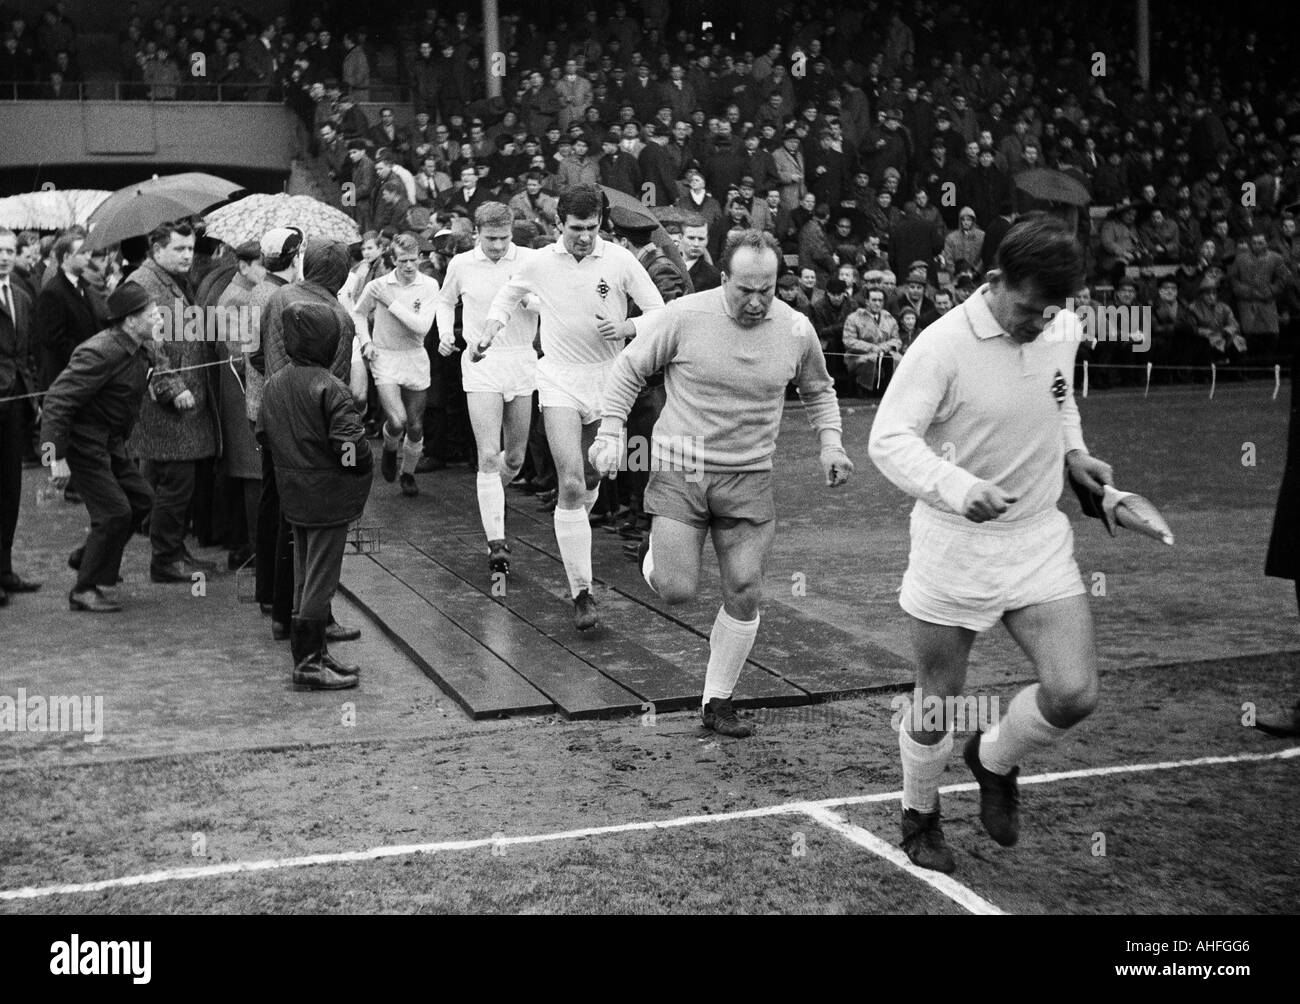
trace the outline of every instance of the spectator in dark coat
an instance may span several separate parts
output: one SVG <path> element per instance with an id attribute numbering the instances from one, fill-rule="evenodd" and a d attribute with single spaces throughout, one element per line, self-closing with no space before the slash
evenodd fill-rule
<path id="1" fill-rule="evenodd" d="M 602 145 L 602 155 L 599 161 L 601 184 L 640 199 L 642 178 L 639 164 L 636 157 L 622 146 L 623 139 L 617 130 L 611 130 L 604 139 Z"/>
<path id="2" fill-rule="evenodd" d="M 26 582 L 12 572 L 11 557 L 21 503 L 23 454 L 29 441 L 28 422 L 34 411 L 33 400 L 23 398 L 37 391 L 30 334 L 33 321 L 33 303 L 24 289 L 13 281 L 12 269 L 16 258 L 17 239 L 12 231 L 0 227 L 0 399 L 12 397 L 19 400 L 0 401 L 0 607 L 6 604 L 9 592 L 27 592 L 39 588 L 39 584 Z"/>
<path id="3" fill-rule="evenodd" d="M 149 484 L 129 458 L 125 446 L 145 400 L 149 371 L 154 362 L 153 334 L 161 319 L 155 300 L 139 283 L 124 283 L 108 298 L 109 327 L 82 343 L 44 398 L 41 435 L 53 448 L 51 475 L 56 488 L 66 487 L 70 477 L 75 476 L 92 522 L 85 544 L 72 555 L 78 575 L 69 598 L 70 609 L 97 613 L 116 612 L 122 608 L 111 596 L 119 580 L 122 553 L 131 536 L 151 510 L 154 496 Z"/>
<path id="4" fill-rule="evenodd" d="M 149 258 L 124 281 L 140 285 L 161 308 L 165 324 L 149 389 L 129 445 L 132 454 L 144 460 L 142 471 L 154 489 L 155 503 L 150 523 L 151 559 L 150 574 L 153 581 L 190 583 L 194 572 L 211 573 L 216 567 L 191 555 L 185 544 L 187 518 L 194 497 L 198 463 L 211 460 L 219 453 L 219 428 L 214 393 L 216 376 L 210 364 L 216 361 L 212 343 L 185 339 L 186 309 L 194 306 L 188 275 L 193 261 L 195 235 L 187 225 L 163 224 L 149 235 Z"/>
<path id="5" fill-rule="evenodd" d="M 363 513 L 371 484 L 373 461 L 361 417 L 357 412 L 347 384 L 332 371 L 345 343 L 351 342 L 351 321 L 344 322 L 330 304 L 301 301 L 289 304 L 282 313 L 283 347 L 287 360 L 267 382 L 257 434 L 276 458 L 276 475 L 283 513 L 292 527 L 295 543 L 295 600 L 291 636 L 294 684 L 312 689 L 346 689 L 357 686 L 359 669 L 337 662 L 327 650 L 327 629 L 331 601 L 338 584 L 349 524 Z"/>
<path id="6" fill-rule="evenodd" d="M 100 330 L 104 319 L 97 312 L 97 306 L 83 276 L 90 254 L 83 249 L 84 239 L 70 233 L 56 241 L 53 253 L 59 269 L 55 276 L 40 292 L 36 300 L 35 342 L 39 355 L 39 371 L 42 388 L 51 385 L 66 365 L 76 347 Z"/>

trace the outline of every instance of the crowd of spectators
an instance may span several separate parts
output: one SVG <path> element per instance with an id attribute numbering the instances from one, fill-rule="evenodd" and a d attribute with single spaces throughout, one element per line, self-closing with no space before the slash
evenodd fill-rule
<path id="1" fill-rule="evenodd" d="M 785 296 L 826 318 L 832 295 L 871 317 L 871 290 L 885 289 L 882 311 L 903 335 L 886 337 L 880 323 L 822 324 L 826 351 L 852 356 L 838 374 L 874 390 L 889 371 L 873 359 L 905 351 L 911 323 L 901 292 L 924 270 L 924 296 L 909 301 L 923 329 L 939 303 L 956 304 L 978 285 L 1015 213 L 1027 207 L 1016 181 L 1043 166 L 1073 178 L 1103 212 L 1079 214 L 1094 298 L 1111 304 L 1123 293 L 1158 313 L 1168 289 L 1190 317 L 1213 282 L 1219 322 L 1196 325 L 1197 343 L 1168 348 L 1165 325 L 1156 331 L 1152 360 L 1269 361 L 1300 316 L 1300 255 L 1291 208 L 1300 198 L 1300 88 L 1281 57 L 1261 44 L 1280 12 L 1248 1 L 1239 16 L 1161 9 L 1154 12 L 1151 85 L 1138 81 L 1132 4 L 1110 2 L 1046 11 L 1025 3 L 956 5 L 938 2 L 745 5 L 644 0 L 607 6 L 574 2 L 502 7 L 496 65 L 501 95 L 489 97 L 478 9 L 429 9 L 385 19 L 377 40 L 354 12 L 260 21 L 242 9 L 165 4 L 153 17 L 129 4 L 121 40 L 122 79 L 151 98 L 201 97 L 220 84 L 222 99 L 284 100 L 302 121 L 328 200 L 345 207 L 364 230 L 431 234 L 490 199 L 504 202 L 543 239 L 555 235 L 554 199 L 573 185 L 599 183 L 647 204 L 678 233 L 705 227 L 702 260 L 711 262 L 731 228 L 753 226 L 774 233 L 788 256 Z M 76 74 L 76 30 L 58 4 L 46 11 L 35 35 L 15 20 L 19 55 L 42 73 Z M 371 93 L 395 85 L 408 100 L 374 109 Z M 201 53 L 207 76 L 190 72 Z M 1102 346 L 1093 361 L 1116 358 Z"/>

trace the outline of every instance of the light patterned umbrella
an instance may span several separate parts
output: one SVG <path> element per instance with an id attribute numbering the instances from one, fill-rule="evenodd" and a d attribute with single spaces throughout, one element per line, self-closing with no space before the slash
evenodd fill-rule
<path id="1" fill-rule="evenodd" d="M 343 212 L 310 196 L 281 194 L 255 194 L 214 210 L 206 216 L 206 235 L 234 247 L 251 240 L 259 240 L 268 230 L 278 227 L 298 227 L 308 238 L 317 237 L 351 243 L 358 241 L 360 236 L 356 223 Z"/>
<path id="2" fill-rule="evenodd" d="M 51 189 L 20 194 L 0 200 L 0 225 L 15 231 L 30 229 L 46 231 L 65 229 L 76 224 L 85 225 L 91 214 L 111 193 L 104 190 L 71 189 L 65 190 Z"/>

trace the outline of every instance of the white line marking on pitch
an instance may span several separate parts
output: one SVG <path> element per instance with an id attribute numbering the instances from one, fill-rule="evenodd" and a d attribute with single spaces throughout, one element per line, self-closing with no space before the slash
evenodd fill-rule
<path id="1" fill-rule="evenodd" d="M 625 823 L 540 834 L 383 846 L 360 851 L 326 853 L 171 869 L 89 882 L 0 890 L 0 902 L 33 899 L 147 885 L 319 865 L 357 863 L 401 856 L 549 842 L 638 831 L 648 831 L 800 813 L 810 815 L 818 809 L 900 800 L 903 792 L 897 791 L 810 801 L 800 801 L 724 813 Z M 1214 765 L 1289 759 L 1300 755 L 1300 745 L 1269 754 L 1244 754 L 1145 764 L 1095 768 L 1020 777 L 1020 784 L 1034 784 L 1088 777 Z M 974 791 L 978 786 L 973 783 L 944 786 L 942 792 Z"/>
<path id="2" fill-rule="evenodd" d="M 929 885 L 972 914 L 983 915 L 1006 915 L 1005 912 L 964 885 L 943 873 L 914 866 L 903 850 L 885 841 L 866 829 L 849 822 L 846 818 L 826 807 L 810 805 L 803 811 L 814 821 L 846 838 L 853 843 L 885 859 L 909 874 Z"/>

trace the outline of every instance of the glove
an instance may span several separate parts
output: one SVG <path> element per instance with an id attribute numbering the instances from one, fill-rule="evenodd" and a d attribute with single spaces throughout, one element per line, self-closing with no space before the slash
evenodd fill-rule
<path id="1" fill-rule="evenodd" d="M 855 467 L 842 446 L 823 446 L 820 455 L 820 461 L 826 477 L 826 485 L 836 487 L 846 484 Z"/>
<path id="2" fill-rule="evenodd" d="M 588 458 L 592 466 L 600 477 L 612 479 L 617 475 L 624 457 L 623 437 L 605 433 L 598 435 L 589 450 Z"/>

